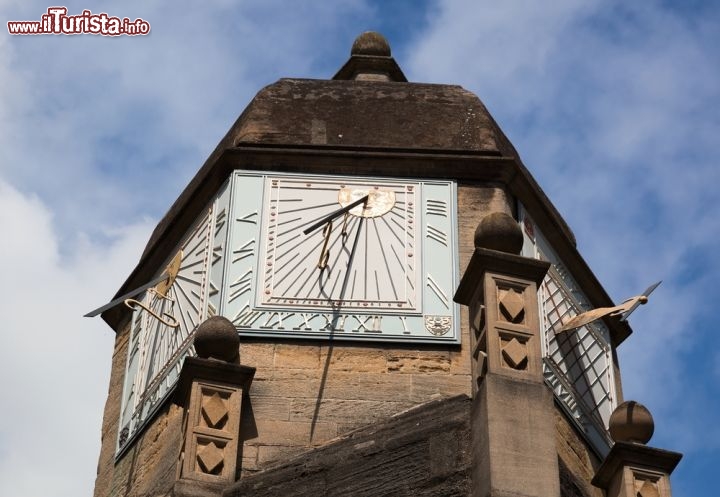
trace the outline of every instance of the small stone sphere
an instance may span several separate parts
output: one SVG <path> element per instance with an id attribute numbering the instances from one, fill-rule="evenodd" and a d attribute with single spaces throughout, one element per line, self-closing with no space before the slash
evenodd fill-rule
<path id="1" fill-rule="evenodd" d="M 195 333 L 194 344 L 197 355 L 202 358 L 210 358 L 219 359 L 228 362 L 234 361 L 238 357 L 240 340 L 237 331 L 231 321 L 222 316 L 213 316 L 201 323 Z"/>
<path id="2" fill-rule="evenodd" d="M 516 220 L 511 216 L 503 212 L 493 212 L 482 219 L 476 229 L 474 236 L 474 243 L 476 248 L 484 248 L 508 253 L 517 254 L 521 252 L 523 244 L 523 237 L 522 232 Z"/>
<path id="3" fill-rule="evenodd" d="M 351 49 L 351 55 L 363 55 L 386 56 L 391 56 L 391 50 L 388 42 L 382 34 L 372 31 L 366 31 L 357 37 L 354 42 Z"/>
<path id="4" fill-rule="evenodd" d="M 609 421 L 609 431 L 613 440 L 617 442 L 632 442 L 646 444 L 651 438 L 654 432 L 654 422 L 651 414 L 645 406 L 634 401 L 626 401 L 619 405 L 613 412 Z"/>

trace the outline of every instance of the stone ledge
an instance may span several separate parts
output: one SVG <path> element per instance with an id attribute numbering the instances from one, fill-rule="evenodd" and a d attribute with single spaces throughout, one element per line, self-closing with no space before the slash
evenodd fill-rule
<path id="1" fill-rule="evenodd" d="M 608 488 L 609 484 L 622 466 L 633 466 L 658 470 L 670 475 L 682 458 L 681 453 L 651 447 L 636 443 L 626 442 L 616 442 L 598 470 L 591 483 L 595 486 L 601 488 Z"/>

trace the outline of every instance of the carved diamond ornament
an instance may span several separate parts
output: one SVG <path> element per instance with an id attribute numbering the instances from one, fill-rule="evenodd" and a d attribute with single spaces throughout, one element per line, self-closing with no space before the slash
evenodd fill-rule
<path id="1" fill-rule="evenodd" d="M 202 413 L 204 419 L 210 428 L 214 428 L 221 429 L 228 415 L 228 411 L 225 402 L 219 394 L 216 392 L 211 396 L 205 398 L 202 404 Z"/>
<path id="2" fill-rule="evenodd" d="M 521 294 L 511 288 L 501 292 L 499 303 L 501 313 L 506 320 L 513 323 L 517 323 L 521 322 L 524 316 L 524 300 Z"/>
<path id="3" fill-rule="evenodd" d="M 660 494 L 655 484 L 649 481 L 650 480 L 645 480 L 640 488 L 637 493 L 637 497 L 659 497 Z"/>
<path id="4" fill-rule="evenodd" d="M 510 367 L 514 369 L 524 369 L 528 357 L 525 345 L 519 342 L 516 338 L 512 338 L 509 342 L 506 343 L 502 349 L 503 357 Z"/>
<path id="5" fill-rule="evenodd" d="M 198 448 L 197 455 L 197 459 L 203 472 L 211 474 L 219 474 L 222 469 L 222 464 L 224 460 L 224 453 L 223 448 L 219 448 L 214 442 L 212 442 L 202 447 Z"/>

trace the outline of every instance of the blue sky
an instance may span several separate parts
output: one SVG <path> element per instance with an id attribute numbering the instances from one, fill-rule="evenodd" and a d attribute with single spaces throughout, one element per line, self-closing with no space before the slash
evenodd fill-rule
<path id="1" fill-rule="evenodd" d="M 107 389 L 114 334 L 101 320 L 82 319 L 82 314 L 113 295 L 137 260 L 151 230 L 258 89 L 282 77 L 328 78 L 346 61 L 354 36 L 365 30 L 380 30 L 390 40 L 395 58 L 411 81 L 459 84 L 479 95 L 516 147 L 521 158 L 576 233 L 579 249 L 614 300 L 621 301 L 660 279 L 664 282 L 630 320 L 635 333 L 619 348 L 625 397 L 648 405 L 657 423 L 652 445 L 686 454 L 672 478 L 674 496 L 709 495 L 720 454 L 720 351 L 714 317 L 718 300 L 720 225 L 717 161 L 720 157 L 720 4 L 700 1 L 449 1 L 426 2 L 312 1 L 105 2 L 66 2 L 70 14 L 86 9 L 132 19 L 142 17 L 153 26 L 150 36 L 107 38 L 88 35 L 16 37 L 0 32 L 0 231 L 0 270 L 3 274 L 0 372 L 5 381 L 0 402 L 0 496 L 88 496 L 92 491 L 100 440 L 101 417 Z M 0 0 L 3 31 L 7 20 L 38 20 L 50 5 L 34 1 Z"/>

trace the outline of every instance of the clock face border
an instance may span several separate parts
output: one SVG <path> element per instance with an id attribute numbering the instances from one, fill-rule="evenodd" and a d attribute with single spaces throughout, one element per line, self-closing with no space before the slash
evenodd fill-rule
<path id="1" fill-rule="evenodd" d="M 548 261 L 552 264 L 538 290 L 542 339 L 543 373 L 546 383 L 553 391 L 560 404 L 598 454 L 604 457 L 612 444 L 607 431 L 610 416 L 617 404 L 614 369 L 610 332 L 602 321 L 597 321 L 568 332 L 556 334 L 555 330 L 572 317 L 593 308 L 572 274 L 555 252 L 546 238 L 539 229 L 523 205 L 519 204 L 519 220 L 524 239 L 522 255 Z"/>
<path id="2" fill-rule="evenodd" d="M 230 202 L 231 222 L 229 228 L 223 296 L 219 312 L 233 322 L 241 336 L 400 342 L 407 343 L 460 343 L 459 306 L 451 300 L 458 281 L 456 182 L 447 180 L 427 180 L 404 178 L 307 174 L 235 170 L 231 180 L 232 189 Z M 274 181 L 306 181 L 310 184 L 315 181 L 336 185 L 380 184 L 381 188 L 412 186 L 416 200 L 413 216 L 417 252 L 416 285 L 420 294 L 417 306 L 408 309 L 378 306 L 334 306 L 331 298 L 325 306 L 296 305 L 271 305 L 262 301 L 263 273 L 267 268 L 269 208 L 270 191 Z M 304 226 L 342 207 L 338 200 L 333 200 L 303 221 Z M 333 221 L 334 229 L 331 242 L 336 241 L 343 219 L 341 215 Z M 299 241 L 304 236 L 297 225 L 295 231 Z M 320 253 L 321 247 L 312 256 Z"/>

